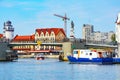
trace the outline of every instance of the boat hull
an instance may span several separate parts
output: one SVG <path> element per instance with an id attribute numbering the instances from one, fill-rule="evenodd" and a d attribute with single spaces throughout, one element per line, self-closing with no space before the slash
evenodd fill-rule
<path id="1" fill-rule="evenodd" d="M 77 58 L 70 56 L 68 56 L 68 59 L 70 63 L 89 63 L 102 64 L 113 64 L 118 63 L 116 64 L 120 63 L 120 58 L 91 58 L 93 59 L 85 58 Z"/>
<path id="2" fill-rule="evenodd" d="M 44 57 L 36 57 L 36 60 L 44 60 Z"/>

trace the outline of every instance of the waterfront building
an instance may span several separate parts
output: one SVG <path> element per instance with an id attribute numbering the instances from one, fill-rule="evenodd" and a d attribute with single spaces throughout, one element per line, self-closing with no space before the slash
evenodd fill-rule
<path id="1" fill-rule="evenodd" d="M 91 36 L 94 31 L 93 30 L 93 25 L 85 24 L 83 24 L 82 31 L 82 39 L 89 40 L 90 40 Z"/>
<path id="2" fill-rule="evenodd" d="M 93 25 L 84 24 L 83 26 L 82 33 L 82 38 L 88 41 L 98 41 L 102 43 L 107 42 L 111 42 L 112 41 L 111 38 L 112 35 L 116 33 L 112 32 L 114 31 L 106 32 L 94 31 L 94 29 Z"/>
<path id="3" fill-rule="evenodd" d="M 66 35 L 63 29 L 61 28 L 43 28 L 39 29 L 36 29 L 35 32 L 35 41 L 36 43 L 39 39 L 41 42 L 47 43 L 49 43 L 62 42 L 66 37 Z"/>
<path id="4" fill-rule="evenodd" d="M 91 40 L 94 41 L 100 41 L 104 43 L 105 42 L 111 42 L 111 40 L 112 42 L 111 37 L 114 33 L 113 31 L 108 32 L 104 32 L 96 31 L 98 32 L 94 32 L 93 35 L 92 37 L 91 35 Z"/>
<path id="5" fill-rule="evenodd" d="M 12 25 L 12 22 L 10 21 L 6 21 L 8 22 L 4 22 L 4 27 L 3 28 L 4 32 L 3 30 L 3 36 L 5 40 L 9 41 L 13 39 L 14 35 L 14 29 Z"/>
<path id="6" fill-rule="evenodd" d="M 120 58 L 120 34 L 119 36 L 120 32 L 120 12 L 117 17 L 116 24 L 115 23 L 116 29 L 116 40 L 118 44 L 118 54 Z"/>
<path id="7" fill-rule="evenodd" d="M 24 54 L 28 52 L 26 51 L 34 50 L 34 45 L 30 45 L 30 43 L 34 43 L 35 38 L 34 40 L 34 34 L 32 35 L 24 35 L 20 36 L 22 35 L 17 35 L 13 38 L 12 43 L 19 43 L 17 44 L 22 43 L 28 43 L 28 46 L 27 44 L 25 45 L 17 45 L 13 47 L 13 49 L 18 51 L 18 53 L 23 53 Z"/>
<path id="8" fill-rule="evenodd" d="M 19 36 L 21 35 L 16 35 L 12 41 L 12 43 L 19 43 L 17 44 L 22 43 L 26 45 L 17 45 L 13 47 L 13 49 L 18 51 L 20 53 L 27 54 L 36 53 L 34 54 L 38 53 L 42 53 L 47 54 L 51 55 L 49 54 L 59 55 L 60 52 L 62 52 L 62 42 L 61 45 L 58 44 L 57 46 L 56 44 L 61 42 L 66 38 L 66 35 L 63 29 L 61 28 L 40 28 L 42 29 L 37 29 L 35 30 L 35 34 L 31 35 L 25 35 Z M 28 44 L 25 44 L 26 43 Z"/>

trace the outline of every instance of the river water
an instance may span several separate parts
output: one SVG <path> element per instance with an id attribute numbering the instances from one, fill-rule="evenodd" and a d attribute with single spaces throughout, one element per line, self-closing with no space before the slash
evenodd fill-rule
<path id="1" fill-rule="evenodd" d="M 18 61 L 10 62 L 0 62 L 0 80 L 120 80 L 120 64 L 118 65 L 103 65 L 87 64 L 69 64 L 69 62 L 60 62 L 56 59 L 47 59 L 43 60 L 27 59 L 18 59 Z"/>

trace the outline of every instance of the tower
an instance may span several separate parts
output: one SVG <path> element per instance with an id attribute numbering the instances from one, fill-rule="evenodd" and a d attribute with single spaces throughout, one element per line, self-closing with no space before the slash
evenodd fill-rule
<path id="1" fill-rule="evenodd" d="M 87 24 L 83 24 L 82 31 L 82 39 L 89 40 L 91 40 L 91 36 L 94 31 L 93 28 L 94 28 L 93 25 Z"/>
<path id="2" fill-rule="evenodd" d="M 71 21 L 71 25 L 70 34 L 70 41 L 74 41 L 75 37 L 74 36 L 74 25 L 73 21 Z"/>
<path id="3" fill-rule="evenodd" d="M 12 25 L 10 24 L 12 24 L 11 21 L 6 21 L 8 22 L 4 22 L 3 32 L 3 36 L 7 41 L 8 39 L 8 41 L 13 39 L 14 35 L 14 29 Z"/>
<path id="4" fill-rule="evenodd" d="M 118 55 L 120 58 L 120 35 L 119 37 L 120 31 L 120 12 L 117 17 L 116 24 L 116 40 L 118 44 Z"/>

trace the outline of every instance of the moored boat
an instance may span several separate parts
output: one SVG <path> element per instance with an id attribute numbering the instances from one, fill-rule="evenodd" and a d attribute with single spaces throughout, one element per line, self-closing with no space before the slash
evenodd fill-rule
<path id="1" fill-rule="evenodd" d="M 99 52 L 94 50 L 90 50 L 88 49 L 86 50 L 82 49 L 84 50 L 76 49 L 74 51 L 73 49 L 73 54 L 70 56 L 68 56 L 68 59 L 70 63 L 88 63 L 103 64 L 113 64 L 118 63 L 116 64 L 120 63 L 120 58 L 116 58 L 116 54 L 108 52 L 103 51 Z"/>
<path id="2" fill-rule="evenodd" d="M 44 60 L 45 58 L 45 57 L 41 52 L 39 55 L 38 53 L 35 57 L 36 60 Z"/>

